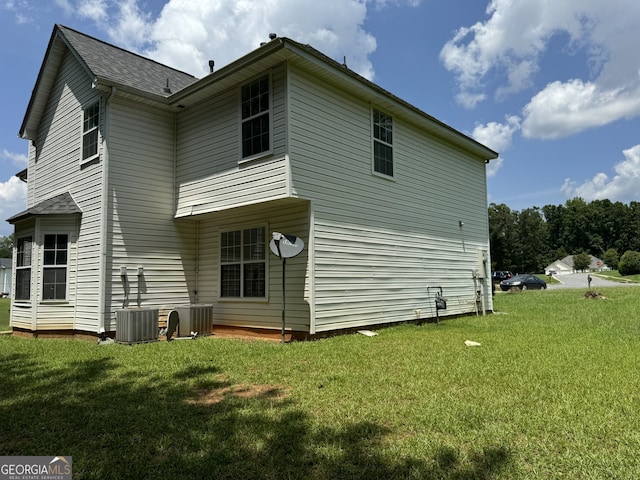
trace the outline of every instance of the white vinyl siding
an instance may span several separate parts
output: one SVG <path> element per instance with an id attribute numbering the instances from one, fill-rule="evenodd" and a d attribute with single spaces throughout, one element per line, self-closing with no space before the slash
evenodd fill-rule
<path id="1" fill-rule="evenodd" d="M 445 315 L 475 312 L 476 285 L 471 272 L 477 268 L 478 249 L 488 250 L 488 238 L 484 162 L 425 133 L 394 114 L 394 158 L 403 165 L 402 170 L 394 173 L 395 183 L 371 175 L 371 113 L 369 101 L 347 96 L 292 68 L 290 74 L 290 151 L 293 188 L 298 196 L 313 199 L 314 228 L 315 322 L 317 331 L 415 319 L 415 309 L 427 316 L 436 316 L 426 288 L 441 286 L 449 303 Z M 459 228 L 459 220 L 465 221 L 464 231 Z"/>
<path id="2" fill-rule="evenodd" d="M 180 113 L 177 120 L 177 162 L 176 176 L 178 200 L 176 215 L 180 217 L 216 211 L 289 196 L 288 165 L 286 157 L 284 67 L 280 66 L 271 71 L 271 90 L 272 106 L 271 111 L 272 145 L 271 154 L 249 162 L 241 160 L 241 139 L 240 88 L 234 87 L 206 101 L 191 107 Z"/>
<path id="3" fill-rule="evenodd" d="M 114 310 L 125 307 L 149 307 L 181 305 L 193 303 L 197 288 L 195 284 L 196 222 L 179 222 L 174 220 L 174 194 L 171 180 L 174 174 L 174 115 L 134 105 L 127 105 L 116 99 L 110 105 L 109 159 L 110 176 L 109 185 L 109 208 L 110 214 L 108 236 L 111 240 L 107 264 L 108 280 L 107 318 L 111 321 L 105 328 L 115 329 Z M 121 267 L 126 270 L 126 281 L 121 277 Z"/>
<path id="4" fill-rule="evenodd" d="M 258 205 L 203 215 L 199 217 L 198 258 L 199 258 L 198 303 L 213 304 L 216 325 L 274 329 L 281 329 L 282 297 L 282 262 L 267 249 L 266 254 L 268 297 L 262 301 L 255 299 L 223 299 L 219 296 L 220 240 L 220 232 L 240 229 L 244 226 L 257 226 L 266 222 L 266 241 L 270 240 L 273 230 L 301 237 L 307 246 L 309 227 L 309 203 L 301 200 L 268 202 Z M 308 248 L 299 255 L 286 261 L 286 328 L 301 331 L 309 331 L 309 319 Z"/>
<path id="5" fill-rule="evenodd" d="M 89 329 L 84 326 L 78 327 L 75 302 L 77 301 L 76 287 L 78 283 L 78 251 L 77 218 L 68 216 L 47 216 L 36 220 L 36 229 L 37 233 L 34 237 L 33 284 L 31 308 L 33 317 L 37 319 L 37 323 L 26 328 L 34 328 L 41 331 L 52 330 L 60 330 Z M 45 246 L 47 235 L 65 235 L 67 240 L 66 265 L 66 286 L 64 299 L 47 299 L 43 293 L 45 282 L 45 263 L 49 261 Z M 12 319 L 12 326 L 20 326 L 18 319 Z"/>
<path id="6" fill-rule="evenodd" d="M 102 98 L 91 86 L 92 79 L 68 51 L 62 61 L 34 141 L 29 144 L 29 170 L 27 208 L 61 193 L 69 192 L 82 211 L 81 224 L 77 240 L 77 255 L 79 259 L 76 272 L 74 264 L 69 267 L 68 301 L 76 303 L 71 307 L 54 305 L 51 312 L 33 302 L 29 313 L 24 307 L 12 314 L 12 325 L 38 329 L 75 329 L 93 331 L 97 330 L 99 284 L 98 265 L 100 254 L 99 246 L 100 236 L 100 197 L 102 173 L 102 164 L 98 162 L 81 164 L 82 130 L 83 106 L 104 102 Z M 26 326 L 22 320 L 27 315 L 35 317 L 37 312 L 39 320 Z M 32 301 L 41 299 L 40 291 L 31 291 Z M 73 218 L 70 227 L 74 232 L 78 231 L 77 219 Z M 101 123 L 104 113 L 100 108 Z M 52 222 L 61 222 L 53 217 Z M 40 224 L 47 225 L 48 219 Z"/>

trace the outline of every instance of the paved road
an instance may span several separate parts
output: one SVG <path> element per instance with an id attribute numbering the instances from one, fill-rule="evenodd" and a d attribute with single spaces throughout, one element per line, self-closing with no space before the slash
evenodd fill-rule
<path id="1" fill-rule="evenodd" d="M 558 284 L 549 284 L 548 289 L 569 288 L 583 288 L 587 289 L 589 285 L 588 280 L 588 273 L 576 273 L 574 274 L 569 274 L 557 275 L 554 277 L 562 283 Z M 591 277 L 591 288 L 594 289 L 599 287 L 614 286 L 639 286 L 639 284 L 633 284 L 610 281 L 596 276 L 592 274 Z"/>

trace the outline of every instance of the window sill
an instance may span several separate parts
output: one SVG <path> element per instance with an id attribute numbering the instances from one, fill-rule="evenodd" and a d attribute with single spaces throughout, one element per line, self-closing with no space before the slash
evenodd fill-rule
<path id="1" fill-rule="evenodd" d="M 249 157 L 243 158 L 238 161 L 238 165 L 241 166 L 248 164 L 273 156 L 273 152 L 274 151 L 271 150 L 264 152 Z"/>
<path id="2" fill-rule="evenodd" d="M 372 175 L 376 177 L 384 179 L 389 181 L 393 181 L 393 182 L 397 181 L 395 176 L 390 176 L 379 172 L 373 171 L 372 170 Z"/>
<path id="3" fill-rule="evenodd" d="M 217 302 L 230 303 L 268 303 L 268 297 L 219 297 Z"/>
<path id="4" fill-rule="evenodd" d="M 32 307 L 32 303 L 31 300 L 18 300 L 16 299 L 12 301 L 12 306 L 20 308 L 23 308 Z"/>
<path id="5" fill-rule="evenodd" d="M 80 162 L 80 167 L 83 167 L 88 165 L 89 164 L 98 162 L 100 158 L 100 155 L 98 154 L 91 157 L 85 159 L 81 159 Z"/>
<path id="6" fill-rule="evenodd" d="M 41 300 L 40 303 L 42 305 L 69 305 L 70 303 L 69 301 L 65 299 L 66 300 Z"/>

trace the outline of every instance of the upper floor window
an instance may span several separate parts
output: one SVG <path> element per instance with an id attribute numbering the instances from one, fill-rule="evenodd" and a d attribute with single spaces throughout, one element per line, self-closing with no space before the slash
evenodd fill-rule
<path id="1" fill-rule="evenodd" d="M 15 300 L 30 300 L 31 282 L 32 244 L 33 246 L 32 237 L 30 236 L 18 238 L 16 246 L 16 265 Z"/>
<path id="2" fill-rule="evenodd" d="M 83 114 L 82 156 L 81 160 L 84 161 L 90 160 L 98 155 L 98 131 L 100 114 L 99 110 L 99 102 L 97 102 L 84 109 Z"/>
<path id="3" fill-rule="evenodd" d="M 68 234 L 46 234 L 44 238 L 43 263 L 43 300 L 62 300 L 66 299 L 67 279 L 68 251 Z"/>
<path id="4" fill-rule="evenodd" d="M 242 158 L 251 157 L 270 150 L 270 105 L 269 76 L 265 75 L 241 87 L 242 137 Z"/>
<path id="5" fill-rule="evenodd" d="M 221 274 L 220 282 L 221 286 L 221 297 L 255 297 L 262 298 L 266 296 L 266 246 L 265 227 L 258 227 L 225 232 L 221 233 L 221 248 L 220 252 Z"/>
<path id="6" fill-rule="evenodd" d="M 393 124 L 392 117 L 374 109 L 373 112 L 373 129 L 374 171 L 388 176 L 393 177 L 394 172 L 393 157 Z"/>

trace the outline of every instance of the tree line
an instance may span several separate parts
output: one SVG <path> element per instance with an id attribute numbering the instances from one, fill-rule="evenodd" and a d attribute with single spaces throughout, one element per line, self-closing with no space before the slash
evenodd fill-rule
<path id="1" fill-rule="evenodd" d="M 11 258 L 13 253 L 14 238 L 13 234 L 8 236 L 4 236 L 0 237 L 0 258 Z"/>
<path id="2" fill-rule="evenodd" d="M 601 259 L 612 268 L 616 268 L 620 257 L 627 252 L 640 252 L 640 202 L 633 201 L 628 204 L 606 200 L 596 200 L 588 202 L 579 197 L 566 201 L 564 205 L 550 205 L 528 208 L 521 211 L 511 210 L 507 205 L 491 203 L 488 210 L 492 269 L 534 273 L 542 272 L 546 266 L 556 260 L 581 253 L 593 255 Z"/>

